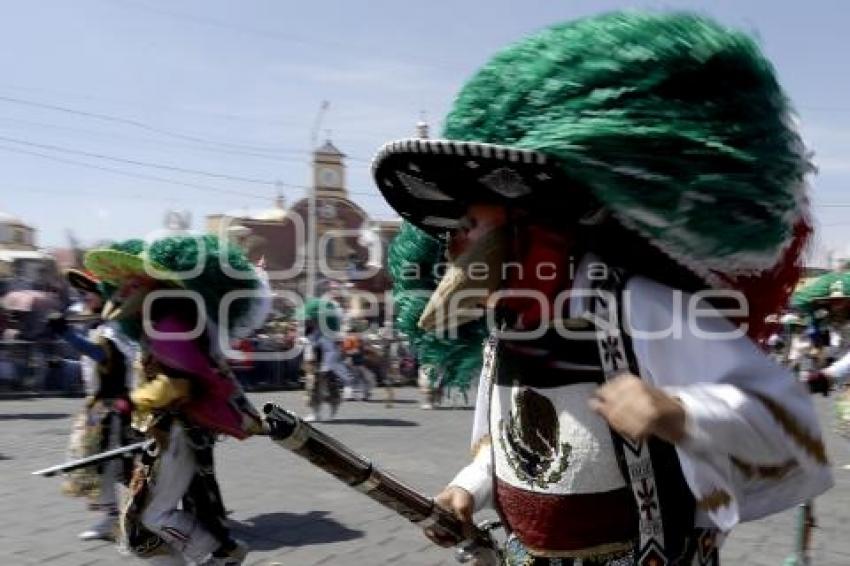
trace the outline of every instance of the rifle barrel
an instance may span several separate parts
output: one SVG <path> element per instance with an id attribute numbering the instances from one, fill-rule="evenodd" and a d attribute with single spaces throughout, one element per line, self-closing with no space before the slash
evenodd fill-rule
<path id="1" fill-rule="evenodd" d="M 306 459 L 318 467 L 350 486 L 423 528 L 432 527 L 453 537 L 458 543 L 468 538 L 465 533 L 461 522 L 452 514 L 436 504 L 433 499 L 420 493 L 388 473 L 376 467 L 367 459 L 361 456 L 348 447 L 302 420 L 294 414 L 271 403 L 264 405 L 264 412 L 270 428 L 270 436 L 276 443 Z M 474 538 L 489 539 L 489 534 L 483 531 L 475 533 Z"/>

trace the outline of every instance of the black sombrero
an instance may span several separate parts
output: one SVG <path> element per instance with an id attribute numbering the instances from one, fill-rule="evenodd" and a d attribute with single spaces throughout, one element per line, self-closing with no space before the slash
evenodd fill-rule
<path id="1" fill-rule="evenodd" d="M 99 280 L 92 275 L 84 271 L 76 269 L 70 269 L 65 272 L 65 276 L 69 284 L 76 289 L 80 291 L 92 293 L 100 293 Z"/>
<path id="2" fill-rule="evenodd" d="M 432 235 L 440 235 L 454 228 L 470 203 L 492 202 L 554 215 L 564 213 L 565 187 L 572 184 L 564 171 L 554 159 L 541 152 L 485 143 L 445 140 L 417 139 L 404 139 L 385 144 L 378 152 L 373 161 L 372 170 L 377 185 L 390 206 L 406 220 Z M 572 211 L 586 212 L 587 208 L 570 199 Z M 577 191 L 575 195 L 587 200 L 587 193 Z"/>

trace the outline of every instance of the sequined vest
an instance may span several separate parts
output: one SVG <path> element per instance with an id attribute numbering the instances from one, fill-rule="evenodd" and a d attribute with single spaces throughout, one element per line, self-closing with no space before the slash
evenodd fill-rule
<path id="1" fill-rule="evenodd" d="M 655 438 L 643 443 L 631 443 L 612 431 L 605 421 L 587 405 L 595 389 L 620 370 L 640 375 L 628 336 L 617 328 L 596 331 L 592 324 L 586 323 L 579 338 L 565 337 L 564 333 L 551 328 L 540 338 L 491 340 L 490 362 L 485 364 L 491 383 L 489 424 L 494 467 L 494 494 L 496 505 L 507 530 L 535 556 L 583 558 L 615 556 L 631 550 L 636 564 L 660 566 L 668 564 L 713 565 L 719 561 L 713 530 L 694 529 L 695 501 L 683 477 L 674 446 Z M 626 278 L 612 270 L 612 279 L 601 283 L 608 292 L 590 301 L 591 314 L 609 315 L 610 309 L 618 309 Z"/>

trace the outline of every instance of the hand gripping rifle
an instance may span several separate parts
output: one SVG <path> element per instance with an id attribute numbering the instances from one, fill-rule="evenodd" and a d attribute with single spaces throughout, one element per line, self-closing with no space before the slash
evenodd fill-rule
<path id="1" fill-rule="evenodd" d="M 389 474 L 377 468 L 369 461 L 335 439 L 318 430 L 294 414 L 272 403 L 268 403 L 263 408 L 271 439 L 276 443 L 300 456 L 345 483 L 424 529 L 429 527 L 453 538 L 456 543 L 455 559 L 463 563 L 476 559 L 480 566 L 497 566 L 501 561 L 490 531 L 499 525 L 495 523 L 486 523 L 473 528 L 472 533 L 466 533 L 460 520 L 429 498 L 401 482 Z"/>

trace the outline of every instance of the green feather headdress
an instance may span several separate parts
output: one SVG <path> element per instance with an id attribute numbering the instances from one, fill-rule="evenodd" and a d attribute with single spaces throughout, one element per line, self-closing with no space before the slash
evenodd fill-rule
<path id="1" fill-rule="evenodd" d="M 832 300 L 840 300 L 845 301 L 850 300 L 850 272 L 833 272 L 827 273 L 809 282 L 792 295 L 791 304 L 795 309 L 810 311 L 828 304 Z"/>
<path id="2" fill-rule="evenodd" d="M 86 255 L 86 266 L 108 284 L 114 287 L 122 282 L 115 277 L 133 274 L 145 275 L 143 257 L 169 280 L 188 290 L 198 293 L 202 298 L 207 314 L 214 323 L 220 324 L 220 307 L 231 292 L 256 292 L 256 296 L 237 298 L 229 303 L 226 312 L 229 332 L 236 334 L 243 333 L 259 326 L 267 315 L 270 299 L 267 289 L 240 248 L 231 244 L 223 245 L 216 236 L 173 236 L 146 243 L 141 240 L 130 240 L 113 245 L 110 250 L 93 250 Z"/>
<path id="3" fill-rule="evenodd" d="M 804 175 L 812 170 L 803 144 L 793 124 L 790 103 L 777 81 L 774 69 L 751 38 L 697 15 L 633 13 L 610 14 L 553 26 L 500 52 L 465 85 L 446 121 L 444 137 L 455 140 L 471 140 L 534 150 L 555 158 L 570 179 L 587 189 L 617 220 L 708 281 L 720 274 L 752 275 L 773 267 L 793 240 L 795 224 L 805 215 Z"/>
<path id="4" fill-rule="evenodd" d="M 390 262 L 433 262 L 436 243 L 427 241 L 424 231 L 434 234 L 450 228 L 469 202 L 489 193 L 508 206 L 522 198 L 531 207 L 537 194 L 551 215 L 573 219 L 581 195 L 589 195 L 609 217 L 646 242 L 666 261 L 686 269 L 709 287 L 738 289 L 749 299 L 751 336 L 759 334 L 765 316 L 783 306 L 800 274 L 800 260 L 811 230 L 804 178 L 813 168 L 793 121 L 791 104 L 777 81 L 774 69 L 751 37 L 694 14 L 618 12 L 552 26 L 501 51 L 465 84 L 445 122 L 443 140 L 403 140 L 385 145 L 372 166 L 379 188 L 401 215 L 417 226 L 403 229 Z M 415 330 L 415 322 L 427 298 L 413 297 L 409 291 L 433 288 L 433 280 L 395 282 L 400 328 L 413 336 L 424 357 L 436 360 L 439 367 L 457 367 L 452 346 Z M 552 188 L 553 168 L 567 180 Z M 487 168 L 488 175 L 477 178 L 474 172 Z"/>
<path id="5" fill-rule="evenodd" d="M 460 328 L 461 332 L 457 340 L 450 340 L 422 330 L 418 327 L 418 321 L 431 294 L 439 282 L 434 269 L 435 265 L 442 260 L 443 250 L 440 241 L 408 223 L 404 223 L 389 249 L 388 264 L 394 283 L 394 298 L 397 328 L 407 335 L 417 354 L 420 364 L 432 366 L 438 370 L 432 375 L 432 379 L 440 379 L 444 384 L 466 389 L 480 367 L 482 345 L 487 335 L 484 323 L 469 323 Z"/>

